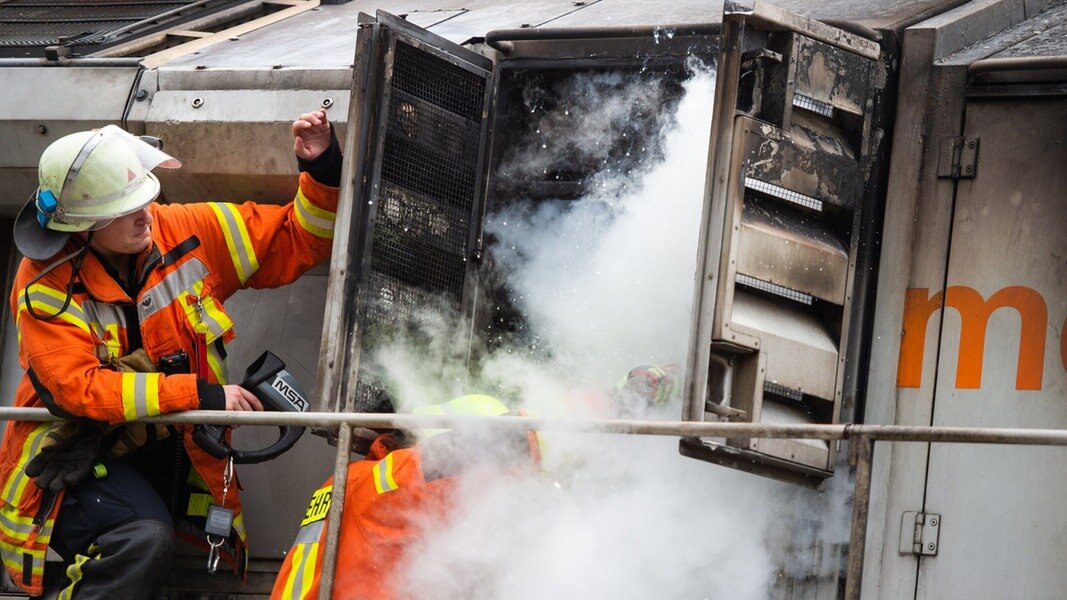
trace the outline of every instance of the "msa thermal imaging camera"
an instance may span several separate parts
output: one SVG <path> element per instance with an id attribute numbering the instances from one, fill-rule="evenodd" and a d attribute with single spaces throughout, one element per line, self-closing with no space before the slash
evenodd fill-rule
<path id="1" fill-rule="evenodd" d="M 254 394 L 268 411 L 306 412 L 309 408 L 309 402 L 296 380 L 285 368 L 284 362 L 271 352 L 267 351 L 249 366 L 240 385 Z M 253 451 L 233 449 L 227 440 L 227 425 L 199 425 L 194 429 L 193 440 L 209 454 L 218 458 L 232 457 L 235 463 L 246 464 L 263 462 L 277 457 L 292 447 L 304 432 L 305 427 L 280 426 L 279 439 L 267 448 Z"/>

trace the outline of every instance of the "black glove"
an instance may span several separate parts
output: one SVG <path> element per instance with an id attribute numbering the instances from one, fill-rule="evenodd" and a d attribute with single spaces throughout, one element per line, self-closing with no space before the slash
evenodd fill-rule
<path id="1" fill-rule="evenodd" d="M 39 453 L 26 464 L 25 473 L 29 476 L 35 478 L 35 484 L 41 489 L 59 491 L 78 484 L 91 472 L 100 455 L 101 438 L 103 433 L 100 428 L 82 423 L 63 422 L 57 425 L 46 435 Z"/>

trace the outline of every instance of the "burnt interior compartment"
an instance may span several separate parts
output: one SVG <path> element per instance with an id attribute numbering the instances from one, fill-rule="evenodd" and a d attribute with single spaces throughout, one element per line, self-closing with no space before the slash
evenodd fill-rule
<path id="1" fill-rule="evenodd" d="M 601 172 L 632 174 L 661 157 L 661 135 L 683 93 L 684 69 L 679 67 L 643 71 L 618 69 L 567 71 L 502 70 L 499 90 L 495 132 L 507 132 L 496 136 L 490 169 L 489 210 L 500 204 L 520 199 L 575 199 L 585 193 L 592 177 Z"/>
<path id="2" fill-rule="evenodd" d="M 647 61 L 603 67 L 532 69 L 500 66 L 487 185 L 486 222 L 491 225 L 500 210 L 519 204 L 532 211 L 548 203 L 556 203 L 562 211 L 606 180 L 622 188 L 639 183 L 644 172 L 663 159 L 663 137 L 685 92 L 682 84 L 693 75 L 685 55 L 650 66 Z M 505 347 L 512 351 L 538 353 L 551 351 L 526 324 L 521 299 L 508 286 L 505 274 L 498 272 L 497 240 L 492 234 L 485 235 L 485 256 L 481 271 L 482 288 L 487 297 L 479 317 L 489 351 Z"/>

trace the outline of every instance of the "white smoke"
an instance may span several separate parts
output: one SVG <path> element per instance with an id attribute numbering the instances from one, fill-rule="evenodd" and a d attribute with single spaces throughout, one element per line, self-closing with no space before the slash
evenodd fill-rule
<path id="1" fill-rule="evenodd" d="M 534 477 L 472 475 L 462 480 L 457 508 L 446 523 L 422 523 L 426 535 L 409 551 L 400 580 L 411 598 L 510 600 L 553 598 L 717 598 L 762 600 L 770 595 L 780 576 L 810 576 L 808 552 L 821 532 L 820 513 L 841 504 L 839 496 L 807 490 L 680 456 L 677 438 L 545 432 L 544 472 Z M 375 353 L 402 407 L 442 401 L 459 393 L 489 391 L 517 399 L 534 414 L 549 417 L 609 417 L 610 390 L 636 364 L 685 364 L 714 89 L 714 71 L 695 69 L 663 139 L 662 162 L 644 166 L 641 179 L 620 181 L 605 171 L 595 180 L 592 193 L 576 201 L 517 204 L 488 218 L 488 228 L 499 239 L 495 257 L 540 349 L 537 353 L 498 351 L 483 361 L 477 381 L 425 373 L 427 346 L 416 352 L 397 344 Z M 678 402 L 637 415 L 641 418 L 679 419 L 682 407 Z M 430 337 L 446 347 L 456 337 L 451 325 L 442 324 Z M 628 103 L 623 99 L 601 107 L 625 111 Z M 612 122 L 618 115 L 600 114 L 600 122 Z"/>

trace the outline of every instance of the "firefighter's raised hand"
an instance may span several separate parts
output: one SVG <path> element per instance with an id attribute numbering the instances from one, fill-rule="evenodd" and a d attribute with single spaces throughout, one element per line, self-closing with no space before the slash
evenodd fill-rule
<path id="1" fill-rule="evenodd" d="M 225 396 L 227 411 L 263 411 L 263 406 L 259 399 L 253 394 L 241 386 L 233 384 L 223 385 Z"/>
<path id="2" fill-rule="evenodd" d="M 312 161 L 318 157 L 331 146 L 331 126 L 324 109 L 300 115 L 292 124 L 292 131 L 294 138 L 294 151 L 297 157 L 306 161 Z"/>

